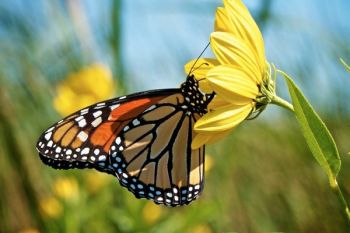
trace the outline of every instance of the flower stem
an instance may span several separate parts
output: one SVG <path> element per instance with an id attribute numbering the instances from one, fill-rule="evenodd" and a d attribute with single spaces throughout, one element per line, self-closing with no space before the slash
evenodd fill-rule
<path id="1" fill-rule="evenodd" d="M 344 209 L 344 214 L 350 224 L 350 211 L 347 203 L 344 197 L 341 189 L 340 188 L 336 179 L 335 178 L 333 182 L 331 182 L 331 187 L 333 191 L 334 192 L 336 193 L 340 203 L 341 203 Z"/>
<path id="2" fill-rule="evenodd" d="M 294 108 L 292 104 L 291 104 L 285 100 L 275 95 L 274 95 L 271 101 L 271 103 L 282 107 L 291 111 L 294 112 Z"/>

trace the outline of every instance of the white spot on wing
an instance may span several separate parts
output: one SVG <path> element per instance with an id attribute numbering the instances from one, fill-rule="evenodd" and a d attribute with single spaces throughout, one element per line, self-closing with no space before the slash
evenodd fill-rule
<path id="1" fill-rule="evenodd" d="M 54 141 L 50 140 L 47 145 L 48 147 L 52 147 L 53 143 L 53 142 Z"/>
<path id="2" fill-rule="evenodd" d="M 50 128 L 46 131 L 47 133 L 52 131 L 55 127 L 54 126 Z"/>
<path id="3" fill-rule="evenodd" d="M 83 119 L 81 120 L 80 120 L 78 124 L 80 126 L 78 127 L 82 127 L 86 126 L 86 121 L 87 120 Z"/>
<path id="4" fill-rule="evenodd" d="M 87 140 L 88 136 L 84 131 L 82 131 L 76 136 L 83 142 L 85 142 Z"/>
<path id="5" fill-rule="evenodd" d="M 86 147 L 87 148 L 85 148 L 81 151 L 81 155 L 88 154 L 90 150 L 90 149 Z"/>
<path id="6" fill-rule="evenodd" d="M 84 116 L 80 116 L 74 119 L 77 121 L 78 122 L 84 118 Z"/>
<path id="7" fill-rule="evenodd" d="M 87 108 L 85 109 L 84 109 L 80 111 L 83 116 L 85 114 L 88 113 L 89 109 Z"/>
<path id="8" fill-rule="evenodd" d="M 93 127 L 97 127 L 100 123 L 101 125 L 102 120 L 102 119 L 103 118 L 99 117 L 96 119 L 91 123 Z"/>
<path id="9" fill-rule="evenodd" d="M 100 110 L 95 112 L 94 111 L 93 115 L 95 118 L 99 117 L 102 113 L 102 111 Z"/>
<path id="10" fill-rule="evenodd" d="M 133 125 L 136 126 L 140 124 L 140 121 L 138 119 L 134 119 L 132 122 Z"/>
<path id="11" fill-rule="evenodd" d="M 116 104 L 109 107 L 111 108 L 109 109 L 113 110 L 119 107 L 120 105 L 121 104 Z"/>
<path id="12" fill-rule="evenodd" d="M 52 132 L 49 132 L 45 134 L 45 138 L 47 141 L 51 138 L 52 134 Z"/>
<path id="13" fill-rule="evenodd" d="M 100 109 L 106 107 L 104 106 L 97 106 L 93 109 Z"/>
<path id="14" fill-rule="evenodd" d="M 156 105 L 153 105 L 149 107 L 146 111 L 150 111 L 156 108 Z"/>

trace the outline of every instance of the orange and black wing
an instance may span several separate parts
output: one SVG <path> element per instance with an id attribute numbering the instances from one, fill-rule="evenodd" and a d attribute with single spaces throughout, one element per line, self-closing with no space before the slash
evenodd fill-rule
<path id="1" fill-rule="evenodd" d="M 138 198 L 152 199 L 157 203 L 172 206 L 187 204 L 198 197 L 203 188 L 204 170 L 204 146 L 195 150 L 191 150 L 191 143 L 194 136 L 193 125 L 199 117 L 198 113 L 191 112 L 179 88 L 144 92 L 118 98 L 90 106 L 71 115 L 46 130 L 37 143 L 37 148 L 44 163 L 58 169 L 83 168 L 93 168 L 115 175 L 119 180 L 122 186 L 126 187 Z"/>

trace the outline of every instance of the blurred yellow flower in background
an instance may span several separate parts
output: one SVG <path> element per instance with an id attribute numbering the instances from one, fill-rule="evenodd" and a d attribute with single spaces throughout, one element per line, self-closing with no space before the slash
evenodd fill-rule
<path id="1" fill-rule="evenodd" d="M 216 15 L 214 32 L 210 35 L 211 48 L 215 55 L 216 59 L 212 59 L 204 58 L 197 61 L 198 65 L 192 73 L 200 82 L 200 86 L 206 93 L 217 93 L 214 99 L 208 106 L 209 112 L 196 122 L 194 128 L 197 133 L 192 143 L 192 148 L 198 148 L 204 144 L 214 142 L 229 134 L 236 126 L 248 117 L 251 113 L 255 111 L 259 103 L 267 104 L 270 96 L 266 96 L 267 92 L 271 91 L 270 74 L 269 66 L 265 58 L 264 43 L 260 30 L 244 4 L 239 0 L 224 0 L 224 8 L 220 7 L 217 10 Z M 185 72 L 190 73 L 195 60 L 188 63 L 185 67 Z"/>
<path id="2" fill-rule="evenodd" d="M 214 161 L 211 155 L 207 154 L 205 156 L 205 172 L 209 172 L 213 166 L 214 165 Z"/>
<path id="3" fill-rule="evenodd" d="M 162 208 L 158 205 L 152 202 L 147 202 L 142 211 L 142 215 L 144 220 L 149 224 L 152 224 L 158 221 L 162 214 Z"/>
<path id="4" fill-rule="evenodd" d="M 34 228 L 25 228 L 27 229 L 23 229 L 19 231 L 17 232 L 19 233 L 39 233 L 39 230 L 38 230 Z"/>
<path id="5" fill-rule="evenodd" d="M 210 227 L 207 225 L 201 224 L 199 225 L 198 225 L 194 227 L 187 232 L 191 233 L 212 233 L 212 231 Z"/>
<path id="6" fill-rule="evenodd" d="M 52 218 L 57 218 L 60 216 L 61 216 L 63 209 L 61 204 L 55 197 L 51 196 L 52 197 L 46 197 L 40 200 L 39 204 L 39 208 L 40 212 L 43 217 Z"/>
<path id="7" fill-rule="evenodd" d="M 66 79 L 59 84 L 56 89 L 57 94 L 53 102 L 55 108 L 60 114 L 64 116 L 72 113 L 80 109 L 97 102 L 105 100 L 112 97 L 114 93 L 114 83 L 112 77 L 112 73 L 108 66 L 98 63 L 96 63 L 84 68 L 77 72 L 69 74 Z"/>
<path id="8" fill-rule="evenodd" d="M 115 178 L 111 177 L 110 176 L 103 173 L 91 170 L 86 172 L 85 177 L 86 187 L 89 193 L 94 194 L 101 190 L 104 186 L 108 184 L 110 180 Z"/>
<path id="9" fill-rule="evenodd" d="M 67 177 L 63 177 L 56 179 L 53 184 L 53 192 L 59 197 L 66 200 L 73 200 L 77 198 L 78 197 L 79 187 L 78 183 L 77 183 L 76 179 Z"/>

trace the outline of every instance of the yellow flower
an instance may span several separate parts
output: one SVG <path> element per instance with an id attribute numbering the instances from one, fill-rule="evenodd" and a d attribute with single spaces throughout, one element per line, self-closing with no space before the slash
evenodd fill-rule
<path id="1" fill-rule="evenodd" d="M 205 157 L 205 171 L 206 173 L 210 171 L 214 164 L 214 162 L 212 156 L 208 154 L 206 154 Z"/>
<path id="2" fill-rule="evenodd" d="M 77 181 L 73 178 L 61 177 L 63 178 L 58 178 L 53 184 L 53 190 L 55 194 L 59 197 L 63 199 L 69 200 L 73 200 L 77 198 L 79 190 L 79 187 Z"/>
<path id="3" fill-rule="evenodd" d="M 25 228 L 27 229 L 23 229 L 18 232 L 19 233 L 40 233 L 39 230 L 38 230 L 34 228 Z"/>
<path id="4" fill-rule="evenodd" d="M 113 96 L 114 92 L 114 85 L 112 77 L 112 73 L 108 67 L 102 64 L 97 63 L 89 66 L 83 69 L 76 73 L 69 74 L 65 80 L 56 87 L 57 95 L 53 102 L 55 109 L 62 115 L 67 115 L 82 108 L 92 104 L 109 98 Z"/>
<path id="5" fill-rule="evenodd" d="M 42 199 L 39 201 L 40 212 L 43 217 L 54 218 L 61 216 L 63 210 L 61 205 L 59 201 L 54 197 L 46 197 Z"/>
<path id="6" fill-rule="evenodd" d="M 113 178 L 103 173 L 91 170 L 86 173 L 85 179 L 87 187 L 87 190 L 92 194 L 94 194 L 101 190 L 107 183 L 113 179 Z"/>
<path id="7" fill-rule="evenodd" d="M 157 220 L 161 217 L 162 213 L 162 208 L 158 205 L 157 205 L 152 202 L 147 202 L 142 211 L 142 215 L 145 221 L 146 222 L 150 224 L 157 222 Z"/>
<path id="8" fill-rule="evenodd" d="M 194 233 L 212 233 L 212 232 L 211 228 L 207 225 L 201 225 L 203 224 L 199 225 L 198 225 L 192 228 L 191 228 L 189 232 Z"/>
<path id="9" fill-rule="evenodd" d="M 199 59 L 193 72 L 191 72 L 191 68 L 194 64 L 194 60 L 188 63 L 185 67 L 185 71 L 194 75 L 199 81 L 200 87 L 204 92 L 209 93 L 215 92 L 215 98 L 208 106 L 209 112 L 196 122 L 194 128 L 197 133 L 192 143 L 192 148 L 197 148 L 204 144 L 214 142 L 228 135 L 235 127 L 249 116 L 253 112 L 257 112 L 262 110 L 270 100 L 273 89 L 273 83 L 271 83 L 269 65 L 266 60 L 265 56 L 263 39 L 260 31 L 254 20 L 248 10 L 240 0 L 224 0 L 224 7 L 217 8 L 214 32 L 210 36 L 211 47 L 215 55 L 216 59 Z"/>

